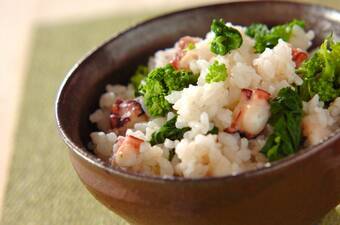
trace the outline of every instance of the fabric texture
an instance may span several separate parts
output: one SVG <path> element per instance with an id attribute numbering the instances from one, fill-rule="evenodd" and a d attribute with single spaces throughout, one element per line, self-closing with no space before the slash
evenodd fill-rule
<path id="1" fill-rule="evenodd" d="M 112 213 L 93 198 L 81 183 L 71 165 L 68 155 L 68 150 L 57 132 L 54 115 L 54 106 L 57 90 L 69 69 L 90 50 L 119 31 L 147 17 L 146 15 L 132 15 L 128 17 L 116 17 L 86 22 L 49 26 L 38 26 L 34 35 L 30 67 L 25 84 L 20 116 L 16 134 L 16 142 L 11 164 L 9 181 L 7 188 L 3 210 L 2 225 L 78 225 L 91 225 L 95 224 L 110 225 L 122 225 L 128 224 Z"/>

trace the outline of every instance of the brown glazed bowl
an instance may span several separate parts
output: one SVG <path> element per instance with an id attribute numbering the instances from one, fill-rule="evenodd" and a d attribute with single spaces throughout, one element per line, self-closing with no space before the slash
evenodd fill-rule
<path id="1" fill-rule="evenodd" d="M 107 41 L 87 56 L 71 70 L 61 86 L 56 103 L 57 125 L 62 138 L 68 146 L 72 164 L 83 183 L 96 199 L 134 225 L 312 225 L 340 202 L 340 133 L 334 134 L 329 140 L 312 148 L 301 150 L 296 154 L 274 163 L 269 167 L 243 173 L 236 176 L 232 176 L 196 179 L 151 177 L 129 173 L 118 169 L 111 168 L 86 149 L 89 139 L 89 133 L 95 129 L 88 120 L 89 114 L 98 107 L 98 100 L 107 83 L 126 83 L 138 64 L 146 62 L 148 57 L 156 51 L 173 45 L 183 35 L 202 36 L 210 29 L 210 24 L 213 18 L 222 18 L 235 24 L 248 25 L 254 22 L 259 22 L 271 25 L 284 23 L 295 18 L 305 20 L 308 29 L 312 28 L 316 34 L 315 45 L 319 45 L 324 37 L 332 31 L 340 35 L 340 13 L 336 10 L 314 5 L 284 2 L 267 2 L 246 2 L 212 5 L 177 12 L 155 18 L 133 27 Z"/>

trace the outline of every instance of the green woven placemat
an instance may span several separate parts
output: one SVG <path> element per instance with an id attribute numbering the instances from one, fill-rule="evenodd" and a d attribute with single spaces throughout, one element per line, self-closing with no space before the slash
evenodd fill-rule
<path id="1" fill-rule="evenodd" d="M 57 89 L 70 67 L 90 50 L 114 34 L 135 22 L 144 19 L 146 15 L 132 15 L 128 17 L 115 17 L 111 18 L 64 25 L 46 26 L 39 26 L 34 35 L 31 61 L 25 86 L 19 122 L 16 135 L 16 142 L 10 170 L 9 182 L 5 199 L 3 212 L 2 225 L 92 225 L 96 224 L 111 225 L 126 225 L 124 221 L 109 211 L 92 197 L 83 186 L 71 166 L 67 152 L 67 148 L 57 133 L 54 116 L 54 105 Z"/>
<path id="2" fill-rule="evenodd" d="M 10 175 L 4 205 L 1 225 L 100 225 L 127 225 L 124 221 L 106 209 L 89 194 L 80 182 L 70 164 L 65 144 L 61 140 L 57 133 L 54 118 L 54 102 L 57 89 L 69 68 L 90 49 L 97 45 L 118 31 L 123 29 L 135 22 L 148 17 L 145 13 L 144 15 L 130 15 L 126 17 L 118 16 L 106 19 L 94 20 L 77 23 L 49 26 L 39 26 L 36 30 L 34 37 L 30 67 L 24 89 L 19 122 L 16 135 L 16 142 L 10 170 Z M 340 225 L 339 215 L 334 211 L 325 218 L 325 225 Z"/>

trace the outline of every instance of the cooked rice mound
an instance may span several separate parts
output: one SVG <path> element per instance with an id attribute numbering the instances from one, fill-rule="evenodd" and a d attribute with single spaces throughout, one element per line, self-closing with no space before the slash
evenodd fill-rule
<path id="1" fill-rule="evenodd" d="M 192 178 L 215 176 L 235 175 L 245 171 L 259 168 L 270 165 L 266 156 L 260 152 L 272 130 L 267 123 L 262 132 L 250 138 L 240 132 L 226 132 L 226 128 L 231 127 L 233 123 L 233 119 L 243 94 L 242 89 L 262 90 L 269 93 L 272 98 L 276 97 L 280 89 L 296 85 L 301 85 L 303 81 L 295 71 L 295 63 L 292 57 L 292 47 L 307 50 L 310 46 L 314 35 L 312 31 L 306 32 L 301 27 L 295 26 L 290 39 L 286 42 L 280 39 L 273 49 L 268 48 L 260 54 L 253 53 L 254 40 L 245 34 L 245 28 L 226 23 L 239 31 L 242 36 L 243 41 L 240 47 L 223 56 L 212 53 L 209 46 L 215 35 L 213 32 L 209 32 L 204 39 L 196 38 L 195 48 L 185 54 L 180 62 L 180 66 L 199 75 L 197 84 L 191 84 L 187 87 L 179 91 L 173 91 L 164 98 L 172 105 L 172 109 L 177 115 L 176 128 L 191 128 L 183 134 L 182 140 L 171 140 L 166 138 L 163 143 L 151 146 L 150 142 L 153 133 L 176 115 L 172 111 L 163 117 L 149 117 L 148 121 L 140 121 L 127 129 L 125 135 L 118 134 L 112 131 L 110 117 L 112 106 L 117 100 L 126 101 L 135 98 L 133 86 L 108 85 L 105 93 L 100 97 L 99 104 L 100 108 L 90 115 L 90 121 L 96 124 L 100 131 L 91 133 L 92 147 L 96 155 L 114 166 L 132 172 L 155 176 L 180 176 Z M 339 125 L 340 111 L 340 97 L 336 99 L 327 109 L 317 94 L 309 102 L 303 102 L 303 110 L 302 129 L 306 147 L 319 143 L 327 138 Z M 150 59 L 148 64 L 149 70 L 167 65 L 175 58 L 179 47 L 177 42 L 174 47 L 156 52 Z M 206 83 L 206 77 L 209 72 L 209 67 L 216 61 L 224 64 L 228 72 L 226 80 L 219 82 Z M 214 134 L 209 133 L 214 127 L 218 127 L 218 132 Z M 145 110 L 143 98 L 139 96 L 138 100 Z M 256 121 L 247 119 L 251 126 L 256 126 Z M 124 115 L 119 115 L 120 122 L 124 123 Z M 245 124 L 235 126 L 237 131 Z"/>

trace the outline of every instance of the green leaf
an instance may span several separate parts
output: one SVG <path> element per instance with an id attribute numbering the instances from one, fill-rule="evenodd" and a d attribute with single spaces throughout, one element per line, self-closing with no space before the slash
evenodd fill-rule
<path id="1" fill-rule="evenodd" d="M 171 161 L 172 161 L 172 160 L 174 157 L 176 153 L 175 154 L 175 149 L 170 149 L 169 151 L 169 155 L 168 160 Z"/>
<path id="2" fill-rule="evenodd" d="M 190 72 L 184 71 L 173 71 L 165 73 L 164 78 L 164 82 L 169 92 L 174 91 L 179 91 L 187 87 L 188 87 L 189 84 L 193 84 L 197 82 L 198 76 L 197 76 Z"/>
<path id="3" fill-rule="evenodd" d="M 195 43 L 191 42 L 189 42 L 187 46 L 187 47 L 183 50 L 188 51 L 195 49 L 196 45 L 195 47 Z"/>
<path id="4" fill-rule="evenodd" d="M 293 29 L 294 26 L 299 26 L 303 29 L 305 25 L 303 21 L 299 20 L 294 20 L 290 22 L 285 24 L 272 27 L 269 31 L 269 29 L 266 25 L 257 23 L 253 24 L 248 27 L 247 28 L 245 33 L 249 36 L 255 39 L 255 44 L 254 48 L 256 53 L 261 53 L 267 48 L 272 48 L 276 46 L 278 42 L 279 38 L 287 42 L 291 36 Z"/>
<path id="5" fill-rule="evenodd" d="M 277 97 L 270 102 L 271 108 L 271 116 L 269 120 L 269 124 L 273 127 L 273 133 L 270 135 L 261 151 L 270 161 L 278 160 L 294 153 L 299 149 L 301 142 L 301 125 L 303 113 L 302 106 L 302 101 L 300 97 L 296 91 L 289 87 L 280 90 Z"/>
<path id="6" fill-rule="evenodd" d="M 209 67 L 209 71 L 205 78 L 205 79 L 207 83 L 218 82 L 224 81 L 227 77 L 227 70 L 224 64 L 222 62 L 220 65 L 218 61 L 216 61 L 211 65 Z"/>
<path id="7" fill-rule="evenodd" d="M 186 87 L 197 82 L 197 76 L 190 72 L 184 71 L 177 71 L 169 64 L 162 68 L 157 68 L 153 70 L 149 73 L 144 81 L 139 86 L 139 92 L 144 98 L 144 103 L 147 109 L 148 113 L 152 116 L 163 116 L 172 109 L 171 104 L 164 98 L 173 91 L 177 91 L 181 90 Z"/>
<path id="8" fill-rule="evenodd" d="M 165 139 L 176 140 L 181 140 L 183 137 L 184 133 L 190 130 L 191 129 L 187 127 L 179 129 L 180 128 L 176 128 L 175 124 L 177 119 L 177 116 L 175 116 L 175 117 L 166 122 L 159 130 L 154 132 L 152 135 L 150 142 L 151 145 L 154 145 L 164 143 Z"/>
<path id="9" fill-rule="evenodd" d="M 139 65 L 136 70 L 134 74 L 131 78 L 130 81 L 133 85 L 136 88 L 134 89 L 138 89 L 139 86 L 143 79 L 145 79 L 148 73 L 148 69 L 147 67 L 143 65 Z"/>
<path id="10" fill-rule="evenodd" d="M 325 39 L 323 43 L 310 59 L 306 60 L 297 70 L 296 73 L 300 75 L 303 80 L 303 84 L 299 87 L 299 91 L 300 95 L 304 101 L 309 101 L 314 95 L 319 94 L 320 100 L 327 103 L 332 101 L 339 96 L 340 92 L 340 43 L 335 43 L 331 35 Z"/>
<path id="11" fill-rule="evenodd" d="M 210 131 L 209 130 L 207 134 L 214 134 L 212 135 L 218 134 L 218 130 L 219 131 L 217 127 L 215 125 Z"/>
<path id="12" fill-rule="evenodd" d="M 248 27 L 247 28 L 245 33 L 249 36 L 253 38 L 255 38 L 255 36 L 257 36 L 261 35 L 262 36 L 267 34 L 268 33 L 269 33 L 268 27 L 266 25 L 258 23 L 253 23 L 255 24 L 252 24 Z"/>
<path id="13" fill-rule="evenodd" d="M 236 29 L 232 27 L 226 26 L 224 21 L 223 20 L 223 19 L 218 20 L 214 19 L 212 22 L 211 27 L 211 31 L 215 32 L 215 37 L 211 43 L 210 50 L 214 53 L 220 55 L 225 55 L 231 51 L 231 50 L 239 48 L 242 44 L 243 40 L 241 35 L 239 31 Z"/>

